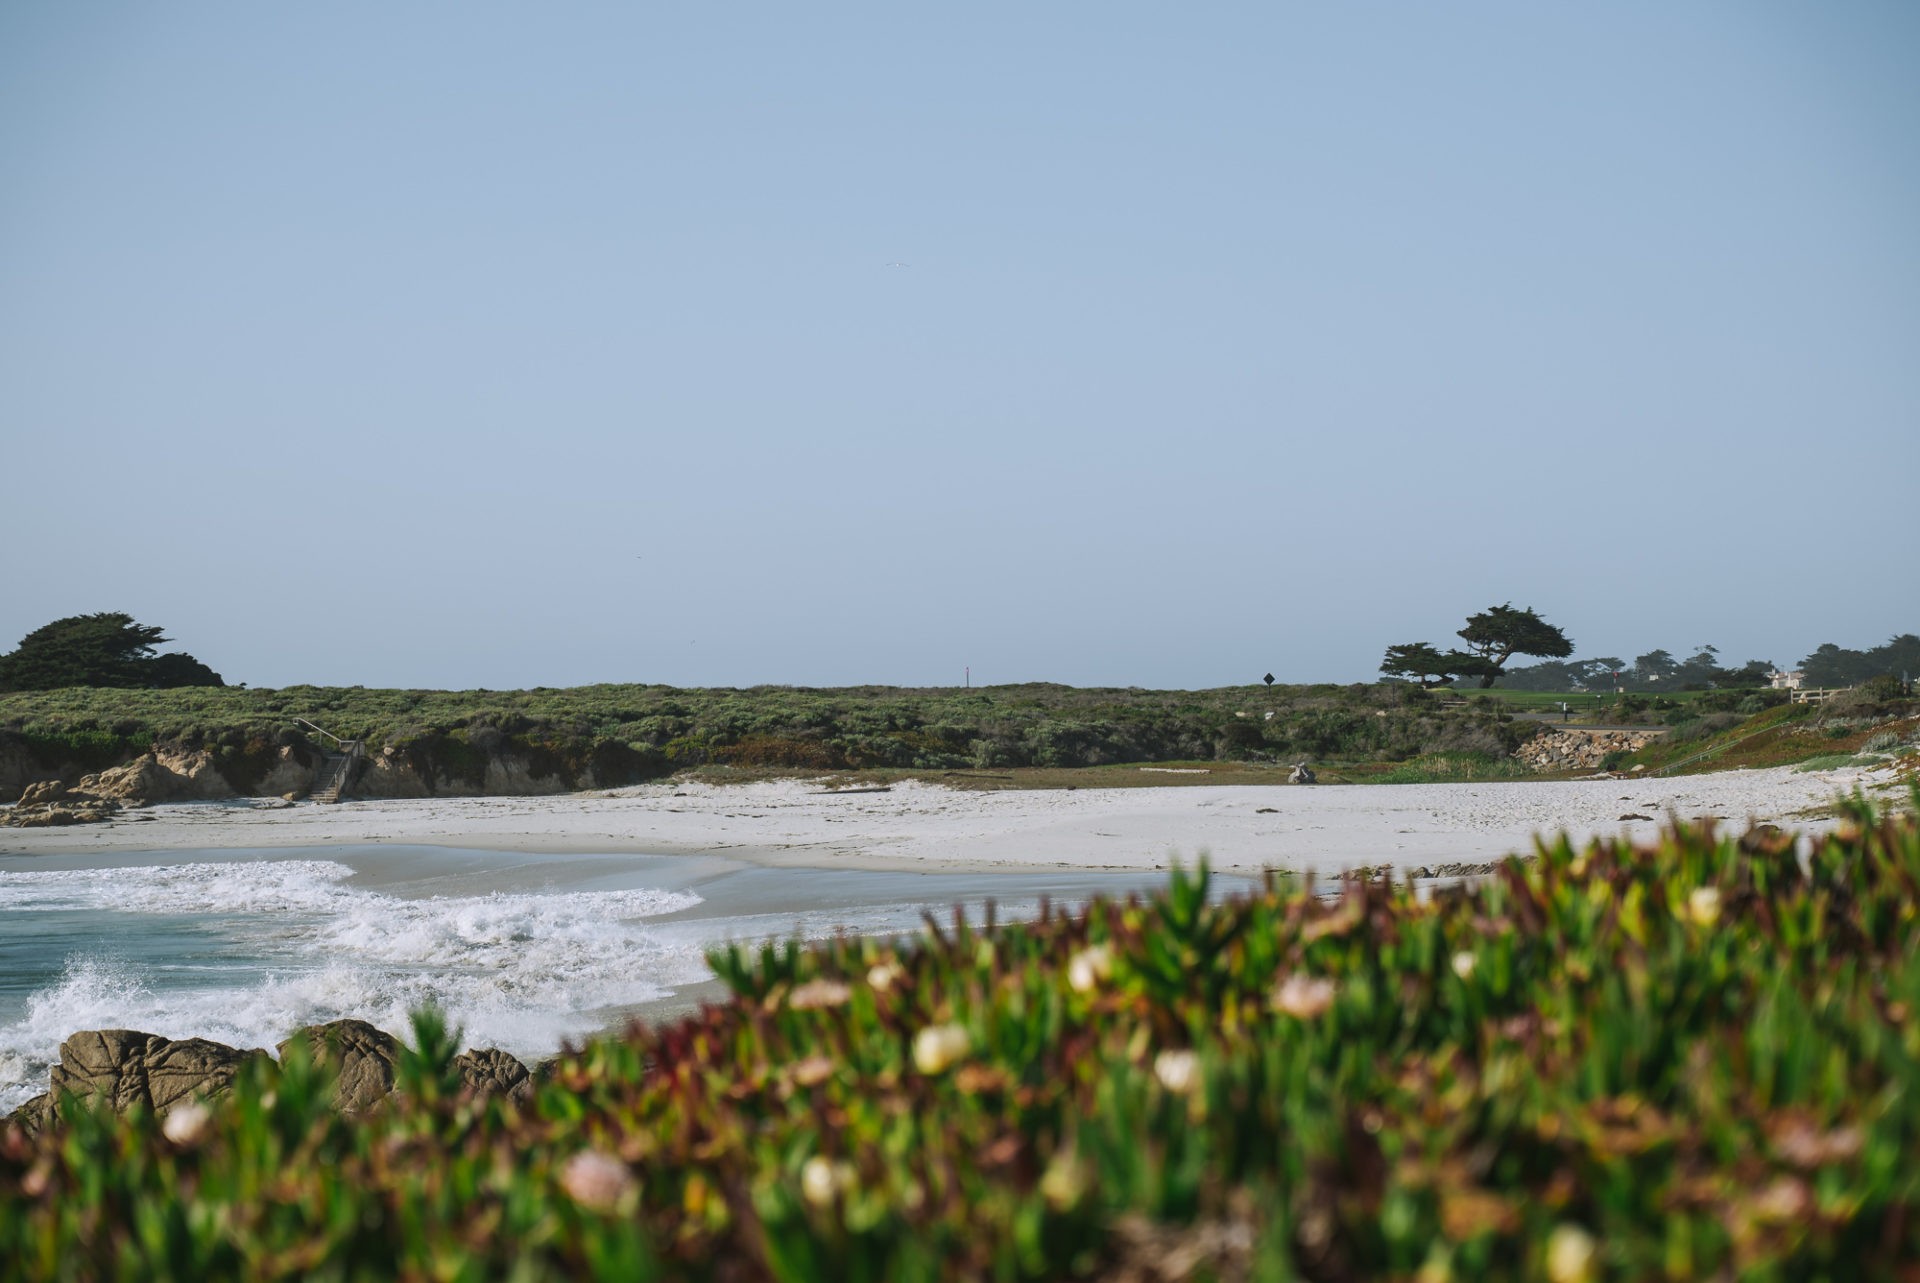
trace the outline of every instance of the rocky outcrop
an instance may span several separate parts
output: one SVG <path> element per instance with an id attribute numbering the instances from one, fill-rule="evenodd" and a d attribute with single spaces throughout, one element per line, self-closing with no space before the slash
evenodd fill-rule
<path id="1" fill-rule="evenodd" d="M 386 1097 L 392 1091 L 401 1045 L 396 1038 L 363 1021 L 347 1019 L 301 1029 L 276 1047 L 282 1059 L 296 1042 L 304 1044 L 314 1063 L 336 1074 L 335 1107 L 349 1113 L 363 1111 Z"/>
<path id="2" fill-rule="evenodd" d="M 26 784 L 15 807 L 0 821 L 19 828 L 93 822 L 108 818 L 124 806 L 142 806 L 163 802 L 233 798 L 236 792 L 217 768 L 211 754 L 203 750 L 189 752 L 156 750 L 118 767 L 87 775 L 71 786 L 55 778 Z"/>
<path id="3" fill-rule="evenodd" d="M 65 797 L 69 790 L 63 782 L 57 779 L 51 779 L 29 784 L 23 790 L 17 801 L 18 805 L 26 806 L 45 805 L 55 802 Z"/>
<path id="4" fill-rule="evenodd" d="M 53 1121 L 52 1095 L 43 1093 L 28 1100 L 11 1112 L 5 1121 L 30 1135 L 37 1134 Z"/>
<path id="5" fill-rule="evenodd" d="M 250 797 L 306 798 L 335 755 L 291 730 L 245 737 L 229 731 L 215 741 L 163 742 L 127 748 L 129 756 L 116 765 L 87 773 L 57 748 L 33 749 L 24 737 L 0 727 L 0 805 L 41 784 L 64 784 L 72 801 L 115 802 L 130 806 Z M 489 727 L 439 732 L 362 751 L 344 782 L 343 796 L 369 799 L 490 796 L 535 796 L 628 785 L 667 774 L 672 764 L 659 752 L 611 740 L 555 746 L 529 742 Z M 76 822 L 53 816 L 37 823 Z"/>
<path id="6" fill-rule="evenodd" d="M 528 1067 L 511 1054 L 490 1048 L 462 1053 L 454 1062 L 468 1091 L 479 1096 L 502 1096 L 515 1101 L 523 1101 L 532 1094 L 533 1082 Z"/>
<path id="7" fill-rule="evenodd" d="M 14 809 L 0 819 L 13 827 L 37 827 L 94 822 L 109 818 L 124 806 L 140 807 L 157 803 L 233 798 L 237 793 L 217 768 L 212 754 L 204 750 L 189 751 L 161 748 L 147 753 L 129 763 L 84 776 L 70 786 L 57 779 L 26 784 Z"/>
<path id="8" fill-rule="evenodd" d="M 58 772 L 36 760 L 23 745 L 0 735 L 0 803 L 16 799 L 25 788 L 56 776 Z"/>
<path id="9" fill-rule="evenodd" d="M 376 799 L 419 798 L 441 796 L 530 796 L 551 795 L 572 791 L 575 784 L 559 774 L 543 774 L 525 757 L 510 753 L 487 756 L 476 775 L 467 778 L 435 767 L 428 760 L 389 746 L 370 756 L 356 777 L 350 792 L 357 796 Z M 589 771 L 579 786 L 593 788 L 597 785 Z"/>
<path id="10" fill-rule="evenodd" d="M 49 1091 L 17 1107 L 4 1121 L 33 1134 L 57 1120 L 56 1102 L 66 1093 L 99 1101 L 119 1113 L 138 1107 L 163 1115 L 190 1100 L 213 1100 L 230 1092 L 234 1079 L 252 1061 L 270 1059 L 264 1050 L 243 1050 L 202 1039 L 174 1040 L 128 1029 L 78 1032 L 62 1044 L 59 1063 L 49 1071 Z M 345 1113 L 359 1112 L 375 1106 L 393 1092 L 401 1046 L 396 1038 L 361 1020 L 342 1020 L 300 1029 L 276 1048 L 283 1059 L 294 1046 L 305 1046 L 314 1063 L 337 1074 L 333 1105 Z M 503 1097 L 518 1104 L 532 1096 L 536 1078 L 526 1065 L 506 1051 L 490 1048 L 464 1052 L 453 1061 L 466 1091 L 477 1097 Z"/>
<path id="11" fill-rule="evenodd" d="M 317 764 L 323 759 L 321 755 L 293 745 L 283 745 L 278 750 L 275 764 L 250 791 L 255 795 L 288 798 L 304 796 L 313 786 Z"/>
<path id="12" fill-rule="evenodd" d="M 266 1054 L 259 1051 L 244 1051 L 203 1039 L 174 1040 L 133 1030 L 104 1030 L 78 1033 L 61 1044 L 59 1064 L 50 1069 L 49 1092 L 56 1101 L 64 1093 L 99 1098 L 120 1113 L 139 1105 L 162 1115 L 187 1100 L 213 1098 L 225 1093 L 245 1064 Z"/>
<path id="13" fill-rule="evenodd" d="M 1536 771 L 1598 770 L 1608 755 L 1617 752 L 1638 752 L 1657 736 L 1652 731 L 1595 731 L 1572 729 L 1563 729 L 1536 736 L 1517 749 L 1514 755 Z"/>
<path id="14" fill-rule="evenodd" d="M 122 809 L 119 802 L 72 798 L 64 798 L 58 801 L 16 805 L 0 817 L 0 825 L 22 828 L 52 827 L 100 822 L 110 819 Z"/>
<path id="15" fill-rule="evenodd" d="M 82 778 L 71 792 L 139 807 L 160 802 L 225 799 L 234 797 L 236 792 L 218 770 L 211 753 L 204 750 L 184 752 L 163 750 L 152 751 L 131 763 Z"/>

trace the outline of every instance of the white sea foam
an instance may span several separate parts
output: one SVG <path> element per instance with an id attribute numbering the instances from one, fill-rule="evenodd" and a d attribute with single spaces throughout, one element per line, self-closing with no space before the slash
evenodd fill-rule
<path id="1" fill-rule="evenodd" d="M 42 1089 L 61 1040 L 80 1029 L 126 1027 L 173 1037 L 206 1037 L 240 1046 L 270 1046 L 301 1025 L 350 1016 L 402 1033 L 410 1010 L 434 1002 L 466 1031 L 466 1041 L 535 1056 L 603 1024 L 608 1009 L 644 1002 L 707 975 L 700 940 L 677 933 L 665 937 L 642 920 L 699 904 L 695 894 L 647 890 L 404 899 L 345 885 L 352 870 L 331 861 L 285 860 L 0 875 L 0 911 L 62 910 L 103 913 L 125 940 L 188 924 L 197 942 L 192 973 L 177 965 L 152 971 L 117 956 L 111 935 L 95 951 L 69 958 L 61 979 L 29 996 L 23 1017 L 0 1028 L 0 1109 Z"/>

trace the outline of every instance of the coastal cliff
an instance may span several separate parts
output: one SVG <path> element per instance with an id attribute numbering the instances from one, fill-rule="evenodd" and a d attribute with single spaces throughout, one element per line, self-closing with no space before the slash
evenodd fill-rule
<path id="1" fill-rule="evenodd" d="M 101 817 L 122 807 L 252 797 L 304 798 L 313 788 L 328 754 L 302 737 L 290 736 L 286 743 L 248 746 L 237 752 L 173 742 L 158 743 L 116 765 L 88 772 L 84 762 L 34 754 L 25 742 L 0 743 L 0 802 L 18 803 L 12 823 L 73 823 Z M 541 795 L 635 783 L 664 773 L 625 745 L 599 745 L 580 754 L 516 743 L 509 736 L 495 735 L 482 747 L 466 737 L 432 737 L 401 745 L 384 745 L 355 762 L 342 791 L 355 797 L 386 798 Z"/>

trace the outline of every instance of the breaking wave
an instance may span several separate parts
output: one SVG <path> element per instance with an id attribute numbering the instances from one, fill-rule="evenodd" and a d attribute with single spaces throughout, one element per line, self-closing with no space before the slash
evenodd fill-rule
<path id="1" fill-rule="evenodd" d="M 0 1027 L 0 1111 L 42 1090 L 61 1041 L 79 1029 L 133 1028 L 170 1037 L 205 1037 L 242 1047 L 270 1046 L 301 1025 L 352 1016 L 400 1033 L 414 1008 L 438 1003 L 472 1046 L 498 1046 L 526 1057 L 606 1025 L 611 1014 L 707 976 L 701 939 L 680 932 L 662 934 L 645 920 L 698 905 L 694 894 L 650 889 L 407 899 L 349 886 L 352 869 L 329 860 L 289 860 L 0 874 L 0 914 L 32 924 L 35 911 L 97 916 L 102 925 L 89 948 L 66 956 L 59 978 L 28 996 L 22 1018 Z M 140 962 L 141 942 L 171 932 L 193 942 L 160 962 Z"/>

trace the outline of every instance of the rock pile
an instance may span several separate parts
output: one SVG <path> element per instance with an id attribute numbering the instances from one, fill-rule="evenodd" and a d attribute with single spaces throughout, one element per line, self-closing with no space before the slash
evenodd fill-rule
<path id="1" fill-rule="evenodd" d="M 105 821 L 122 808 L 118 801 L 71 790 L 59 780 L 47 780 L 27 786 L 17 804 L 0 816 L 0 823 L 16 827 L 48 827 Z"/>
<path id="2" fill-rule="evenodd" d="M 1597 731 L 1562 729 L 1533 738 L 1516 750 L 1514 755 L 1536 771 L 1598 770 L 1608 755 L 1619 751 L 1638 752 L 1657 736 L 1652 731 Z"/>
<path id="3" fill-rule="evenodd" d="M 85 776 L 71 787 L 56 779 L 26 784 L 16 805 L 0 817 L 0 823 L 20 827 L 46 827 L 108 820 L 125 806 L 143 806 L 158 802 L 222 799 L 236 796 L 232 787 L 219 772 L 210 753 L 202 750 L 190 752 L 150 752 L 130 763 Z"/>
<path id="4" fill-rule="evenodd" d="M 5 1120 L 35 1132 L 55 1118 L 57 1102 L 64 1094 L 97 1098 L 119 1113 L 139 1106 L 162 1116 L 190 1102 L 216 1099 L 229 1092 L 236 1077 L 252 1061 L 270 1059 L 264 1050 L 243 1050 L 202 1039 L 173 1040 L 128 1029 L 78 1032 L 61 1044 L 59 1064 L 49 1070 L 49 1092 L 24 1103 Z M 360 1020 L 342 1020 L 300 1029 L 277 1047 L 282 1057 L 295 1043 L 306 1045 L 317 1064 L 329 1067 L 336 1076 L 334 1107 L 350 1114 L 373 1107 L 392 1093 L 401 1047 L 396 1038 Z M 496 1048 L 464 1052 L 455 1062 L 469 1091 L 477 1096 L 502 1095 L 514 1100 L 526 1099 L 533 1087 L 531 1072 L 518 1058 Z"/>

